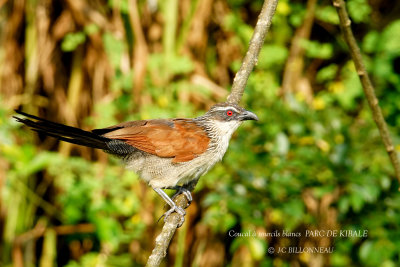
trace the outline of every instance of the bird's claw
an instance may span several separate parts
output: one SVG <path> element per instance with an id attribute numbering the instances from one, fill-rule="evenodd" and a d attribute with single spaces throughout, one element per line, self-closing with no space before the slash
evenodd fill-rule
<path id="1" fill-rule="evenodd" d="M 180 207 L 179 207 L 175 205 L 175 206 L 172 207 L 159 218 L 158 221 L 163 217 L 165 222 L 169 216 L 173 213 L 175 212 L 180 216 L 179 223 L 178 222 L 177 228 L 181 227 L 185 220 L 185 218 L 184 218 L 186 214 L 185 210 Z"/>
<path id="2" fill-rule="evenodd" d="M 193 200 L 190 190 L 189 190 L 184 187 L 180 187 L 176 190 L 178 191 L 172 196 L 172 200 L 175 200 L 176 197 L 181 194 L 184 194 L 188 201 L 188 204 L 186 208 L 190 206 L 190 205 Z"/>
<path id="3" fill-rule="evenodd" d="M 173 200 L 174 198 L 180 194 L 184 194 L 188 201 L 188 204 L 186 208 L 189 206 L 191 201 L 193 200 L 189 190 L 185 188 L 181 187 L 176 187 L 177 191 L 175 194 L 172 198 L 172 199 L 160 188 L 153 188 L 166 202 L 171 208 L 158 219 L 159 222 L 162 217 L 164 217 L 164 221 L 174 212 L 176 212 L 180 217 L 179 224 L 178 222 L 177 228 L 179 228 L 183 224 L 185 220 L 184 217 L 186 214 L 185 210 L 177 205 Z"/>

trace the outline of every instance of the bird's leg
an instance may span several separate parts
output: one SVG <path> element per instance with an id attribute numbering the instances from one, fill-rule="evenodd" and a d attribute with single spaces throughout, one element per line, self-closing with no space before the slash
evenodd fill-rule
<path id="1" fill-rule="evenodd" d="M 186 189 L 190 191 L 193 191 L 199 180 L 199 177 L 196 177 L 198 178 L 192 180 L 187 184 L 185 186 Z"/>
<path id="2" fill-rule="evenodd" d="M 188 200 L 188 206 L 190 205 L 193 200 L 191 193 L 191 191 L 193 191 L 198 182 L 199 178 L 198 178 L 191 180 L 189 183 L 183 186 L 176 186 L 172 188 L 169 189 L 173 189 L 178 191 L 173 195 L 172 199 L 174 200 L 178 195 L 183 193 L 186 197 Z"/>
<path id="3" fill-rule="evenodd" d="M 184 222 L 184 217 L 186 214 L 185 210 L 180 207 L 177 206 L 174 202 L 162 189 L 158 188 L 153 188 L 153 190 L 157 193 L 169 204 L 171 208 L 161 216 L 159 220 L 164 216 L 166 218 L 163 220 L 166 220 L 171 213 L 175 212 L 181 216 L 180 221 L 178 225 L 178 229 Z"/>

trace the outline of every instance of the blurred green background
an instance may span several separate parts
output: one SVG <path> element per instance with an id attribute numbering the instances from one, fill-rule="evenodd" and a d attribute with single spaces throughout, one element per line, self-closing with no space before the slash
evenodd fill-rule
<path id="1" fill-rule="evenodd" d="M 244 0 L 146 0 L 63 0 L 2 0 L 0 6 L 0 266 L 66 266 L 70 267 L 113 266 L 143 266 L 150 254 L 157 234 L 163 225 L 156 220 L 164 213 L 164 202 L 133 173 L 125 171 L 118 161 L 102 152 L 57 141 L 30 131 L 12 120 L 16 108 L 51 120 L 86 129 L 103 127 L 127 120 L 176 117 L 194 117 L 203 113 L 214 103 L 224 101 L 247 48 L 263 1 Z M 256 113 L 261 121 L 243 124 L 233 137 L 227 153 L 222 162 L 200 180 L 183 226 L 175 235 L 162 266 L 400 266 L 400 195 L 390 162 L 373 121 L 347 48 L 340 34 L 336 12 L 328 0 L 280 0 L 271 29 L 246 89 L 242 105 Z M 356 35 L 395 143 L 400 142 L 400 2 L 387 0 L 347 0 L 347 5 Z M 368 230 L 368 237 L 306 237 L 306 230 Z M 334 247 L 333 253 L 267 253 L 269 248 L 307 247 Z M 262 237 L 275 231 L 301 233 L 301 237 Z M 230 237 L 229 232 L 258 232 L 256 237 Z"/>

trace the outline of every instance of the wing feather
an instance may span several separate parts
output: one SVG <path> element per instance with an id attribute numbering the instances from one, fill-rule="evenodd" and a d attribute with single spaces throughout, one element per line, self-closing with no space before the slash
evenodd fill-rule
<path id="1" fill-rule="evenodd" d="M 150 120 L 140 123 L 127 123 L 105 133 L 103 136 L 108 138 L 121 140 L 138 149 L 157 156 L 167 158 L 171 158 L 174 163 L 190 161 L 206 151 L 209 144 L 209 138 L 201 126 L 189 119 L 176 119 L 174 120 Z"/>

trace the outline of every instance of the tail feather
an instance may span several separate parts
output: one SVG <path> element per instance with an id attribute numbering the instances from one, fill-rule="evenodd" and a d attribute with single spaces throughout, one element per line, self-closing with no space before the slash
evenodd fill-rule
<path id="1" fill-rule="evenodd" d="M 22 118 L 14 116 L 17 121 L 22 123 L 28 126 L 33 130 L 58 139 L 64 141 L 71 143 L 99 149 L 108 150 L 107 142 L 112 141 L 109 139 L 94 133 L 77 128 L 53 122 L 47 120 L 39 117 L 16 110 L 17 113 L 28 118 Z"/>

